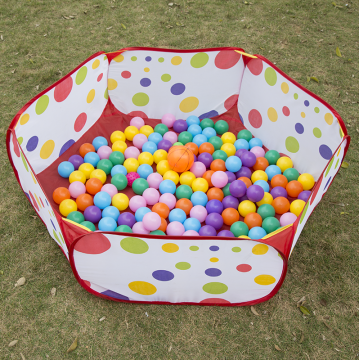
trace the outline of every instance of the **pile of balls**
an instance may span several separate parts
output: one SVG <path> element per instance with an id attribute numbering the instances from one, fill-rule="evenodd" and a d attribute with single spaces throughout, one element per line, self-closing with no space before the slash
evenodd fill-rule
<path id="1" fill-rule="evenodd" d="M 241 130 L 236 136 L 230 132 L 227 122 L 219 120 L 215 123 L 209 118 L 201 120 L 192 114 L 185 120 L 176 120 L 172 114 L 165 114 L 154 128 L 145 124 L 142 118 L 134 117 L 124 131 L 115 131 L 110 135 L 111 148 L 107 139 L 101 136 L 95 138 L 92 143 L 82 143 L 78 155 L 73 155 L 58 166 L 58 175 L 69 180 L 69 188 L 61 187 L 54 190 L 53 198 L 63 216 L 95 232 L 97 226 L 100 231 L 115 231 L 142 234 L 181 236 L 217 236 L 259 239 L 272 232 L 295 221 L 302 211 L 315 183 L 313 176 L 309 174 L 300 174 L 293 166 L 292 160 L 274 150 L 265 151 L 261 140 L 253 137 L 249 130 Z M 130 198 L 121 192 L 130 186 L 135 194 Z"/>

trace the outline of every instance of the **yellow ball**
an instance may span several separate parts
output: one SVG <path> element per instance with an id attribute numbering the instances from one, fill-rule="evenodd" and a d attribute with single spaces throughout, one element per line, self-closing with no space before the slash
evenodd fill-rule
<path id="1" fill-rule="evenodd" d="M 164 175 L 167 171 L 171 170 L 169 164 L 167 160 L 161 160 L 157 165 L 156 170 L 157 168 L 157 172 L 161 175 L 164 176 Z"/>
<path id="2" fill-rule="evenodd" d="M 221 150 L 222 150 L 226 153 L 228 157 L 235 155 L 236 151 L 236 149 L 234 145 L 230 143 L 226 143 L 221 146 Z"/>
<path id="3" fill-rule="evenodd" d="M 243 200 L 239 205 L 238 210 L 241 216 L 244 217 L 248 214 L 257 212 L 256 211 L 256 207 L 254 203 L 249 200 Z"/>
<path id="4" fill-rule="evenodd" d="M 297 181 L 298 181 L 303 185 L 303 189 L 306 190 L 311 190 L 313 187 L 315 183 L 315 179 L 314 178 L 311 174 L 305 173 L 300 175 Z"/>
<path id="5" fill-rule="evenodd" d="M 123 165 L 126 169 L 128 173 L 132 172 L 136 172 L 139 166 L 139 163 L 137 159 L 131 158 L 129 158 L 124 161 Z"/>
<path id="6" fill-rule="evenodd" d="M 222 142 L 223 140 L 223 144 L 227 143 L 234 144 L 236 140 L 236 138 L 234 134 L 230 132 L 228 132 L 224 133 L 221 137 Z"/>
<path id="7" fill-rule="evenodd" d="M 291 159 L 289 157 L 283 156 L 285 157 L 280 157 L 277 161 L 276 165 L 281 169 L 282 173 L 287 169 L 293 167 L 293 163 Z"/>
<path id="8" fill-rule="evenodd" d="M 119 194 L 115 194 L 112 198 L 112 205 L 116 207 L 119 211 L 122 211 L 128 208 L 129 204 L 129 200 L 128 196 L 122 193 L 117 193 Z"/>
<path id="9" fill-rule="evenodd" d="M 271 205 L 273 201 L 273 197 L 270 193 L 266 192 L 265 191 L 263 199 L 260 201 L 256 203 L 258 207 L 259 207 L 264 204 L 269 204 Z"/>
<path id="10" fill-rule="evenodd" d="M 299 216 L 303 209 L 306 203 L 302 200 L 299 199 L 295 200 L 290 204 L 290 212 L 296 215 L 297 216 Z"/>
<path id="11" fill-rule="evenodd" d="M 268 176 L 265 171 L 260 170 L 255 170 L 251 176 L 251 180 L 253 184 L 257 181 L 260 180 L 268 181 Z"/>
<path id="12" fill-rule="evenodd" d="M 156 150 L 153 155 L 154 161 L 157 165 L 160 161 L 164 160 L 167 160 L 168 153 L 164 150 L 162 149 L 158 149 L 160 150 Z"/>
<path id="13" fill-rule="evenodd" d="M 145 164 L 152 165 L 154 161 L 153 155 L 151 153 L 147 152 L 142 152 L 138 157 L 138 159 L 137 159 L 140 165 Z"/>
<path id="14" fill-rule="evenodd" d="M 77 211 L 77 205 L 75 201 L 70 199 L 65 199 L 60 203 L 59 210 L 62 216 L 67 217 L 71 212 L 76 211 Z"/>
<path id="15" fill-rule="evenodd" d="M 195 193 L 195 191 L 200 191 L 206 193 L 208 190 L 209 186 L 207 181 L 203 178 L 196 178 L 192 183 L 192 189 Z"/>
<path id="16" fill-rule="evenodd" d="M 86 181 L 86 177 L 84 173 L 78 170 L 76 170 L 71 173 L 69 177 L 69 182 L 72 183 L 76 181 L 81 181 L 84 185 Z"/>
<path id="17" fill-rule="evenodd" d="M 242 235 L 237 238 L 239 238 L 252 239 L 250 237 L 243 235 Z"/>
<path id="18" fill-rule="evenodd" d="M 96 178 L 100 180 L 103 184 L 106 182 L 107 176 L 105 172 L 104 171 L 100 169 L 97 169 L 95 170 L 90 174 L 90 178 Z"/>
<path id="19" fill-rule="evenodd" d="M 90 174 L 94 171 L 94 166 L 92 164 L 86 163 L 84 163 L 80 165 L 78 169 L 80 171 L 85 175 L 86 179 L 88 179 L 90 178 Z"/>
<path id="20" fill-rule="evenodd" d="M 115 143 L 117 141 L 121 141 L 125 142 L 126 138 L 124 133 L 121 131 L 115 131 L 111 134 L 110 139 L 111 143 Z"/>
<path id="21" fill-rule="evenodd" d="M 176 186 L 179 182 L 179 174 L 176 172 L 172 170 L 169 170 L 164 173 L 163 178 L 165 180 L 170 180 L 174 182 Z"/>
<path id="22" fill-rule="evenodd" d="M 192 172 L 188 171 L 183 173 L 180 175 L 180 184 L 183 185 L 187 185 L 191 187 L 193 182 L 196 178 L 196 177 Z"/>
<path id="23" fill-rule="evenodd" d="M 119 140 L 115 142 L 114 142 L 112 146 L 112 150 L 114 151 L 118 151 L 122 153 L 124 153 L 128 146 L 127 145 L 124 141 L 120 140 Z"/>
<path id="24" fill-rule="evenodd" d="M 134 126 L 129 126 L 125 129 L 124 133 L 127 140 L 132 141 L 135 136 L 135 135 L 139 134 L 139 130 Z"/>
<path id="25" fill-rule="evenodd" d="M 139 131 L 140 133 L 146 135 L 144 136 L 149 137 L 150 134 L 154 132 L 153 128 L 152 127 L 148 125 L 145 125 L 141 127 Z"/>

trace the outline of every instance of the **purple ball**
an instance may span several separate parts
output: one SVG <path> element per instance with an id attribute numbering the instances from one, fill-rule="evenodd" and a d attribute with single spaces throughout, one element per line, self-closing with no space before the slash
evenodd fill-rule
<path id="1" fill-rule="evenodd" d="M 197 156 L 194 154 L 194 162 L 197 162 L 198 160 Z"/>
<path id="2" fill-rule="evenodd" d="M 242 162 L 243 166 L 249 167 L 249 168 L 254 166 L 256 162 L 256 156 L 254 153 L 247 151 L 241 155 L 240 158 Z"/>
<path id="3" fill-rule="evenodd" d="M 131 213 L 129 212 L 125 212 L 121 214 L 120 215 L 118 218 L 118 225 L 128 225 L 131 229 L 136 222 L 135 216 Z"/>
<path id="4" fill-rule="evenodd" d="M 245 195 L 247 191 L 247 189 L 246 184 L 242 181 L 240 180 L 236 180 L 232 182 L 229 187 L 230 194 L 235 197 L 241 197 Z"/>
<path id="5" fill-rule="evenodd" d="M 213 158 L 211 154 L 204 152 L 199 155 L 197 161 L 201 162 L 207 167 L 205 168 L 209 168 L 213 160 Z"/>
<path id="6" fill-rule="evenodd" d="M 242 201 L 249 200 L 247 196 L 248 195 L 245 195 L 239 198 L 239 202 L 241 203 Z"/>
<path id="7" fill-rule="evenodd" d="M 311 193 L 311 191 L 307 190 L 306 191 L 302 191 L 298 196 L 298 199 L 302 200 L 306 202 L 308 199 Z"/>
<path id="8" fill-rule="evenodd" d="M 225 172 L 228 177 L 228 183 L 231 183 L 236 180 L 236 177 L 234 173 L 229 171 L 225 171 Z"/>
<path id="9" fill-rule="evenodd" d="M 227 230 L 224 230 L 220 231 L 217 235 L 217 236 L 224 237 L 235 237 L 235 236 L 231 231 Z"/>
<path id="10" fill-rule="evenodd" d="M 235 197 L 231 195 L 229 195 L 223 198 L 222 203 L 225 209 L 228 208 L 233 208 L 237 210 L 239 205 L 239 200 Z"/>
<path id="11" fill-rule="evenodd" d="M 206 205 L 206 209 L 209 215 L 211 213 L 216 213 L 221 214 L 224 209 L 224 207 L 221 201 L 217 200 L 218 199 L 214 199 L 209 201 L 208 202 Z"/>
<path id="12" fill-rule="evenodd" d="M 217 213 L 212 213 L 208 215 L 205 220 L 206 225 L 209 225 L 218 230 L 223 226 L 223 219 L 221 215 Z"/>
<path id="13" fill-rule="evenodd" d="M 277 186 L 272 189 L 270 193 L 274 199 L 278 197 L 283 197 L 287 198 L 287 193 L 286 189 L 280 186 Z"/>
<path id="14" fill-rule="evenodd" d="M 176 120 L 173 125 L 173 130 L 178 133 L 180 133 L 187 130 L 188 126 L 187 122 L 184 120 L 178 119 L 180 120 Z"/>
<path id="15" fill-rule="evenodd" d="M 240 158 L 242 154 L 246 153 L 248 151 L 245 149 L 240 149 L 236 151 L 235 156 L 239 157 Z"/>
<path id="16" fill-rule="evenodd" d="M 100 209 L 96 206 L 90 206 L 86 208 L 84 212 L 84 217 L 86 221 L 89 221 L 93 223 L 97 223 L 102 217 L 102 213 Z"/>
<path id="17" fill-rule="evenodd" d="M 258 185 L 252 185 L 247 189 L 247 193 L 246 194 L 249 200 L 253 202 L 258 202 L 262 200 L 264 196 L 264 191 L 262 187 Z"/>
<path id="18" fill-rule="evenodd" d="M 167 140 L 164 139 L 160 141 L 157 146 L 158 146 L 158 149 L 162 149 L 168 152 L 170 148 L 172 145 L 172 143 L 168 140 Z"/>
<path id="19" fill-rule="evenodd" d="M 208 237 L 211 236 L 216 236 L 217 234 L 217 233 L 214 227 L 209 225 L 205 225 L 201 227 L 199 231 L 199 235 L 202 236 Z"/>
<path id="20" fill-rule="evenodd" d="M 79 155 L 73 155 L 67 160 L 72 163 L 76 171 L 77 169 L 78 171 L 79 166 L 84 163 L 84 159 Z"/>
<path id="21" fill-rule="evenodd" d="M 242 166 L 242 168 L 237 172 L 236 173 L 236 178 L 242 177 L 246 177 L 250 179 L 252 174 L 251 170 L 247 167 L 246 166 Z"/>

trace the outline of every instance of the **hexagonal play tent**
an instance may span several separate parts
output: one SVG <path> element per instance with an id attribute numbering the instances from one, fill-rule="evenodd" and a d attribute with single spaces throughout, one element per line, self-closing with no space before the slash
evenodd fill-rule
<path id="1" fill-rule="evenodd" d="M 309 217 L 328 189 L 338 171 L 349 146 L 350 138 L 341 117 L 329 104 L 294 81 L 263 56 L 246 54 L 241 48 L 217 48 L 194 50 L 177 50 L 135 47 L 123 49 L 112 53 L 99 52 L 91 56 L 67 75 L 33 98 L 16 114 L 7 132 L 7 151 L 17 179 L 26 196 L 69 262 L 80 285 L 89 292 L 105 299 L 126 302 L 164 304 L 216 305 L 226 306 L 252 305 L 268 300 L 277 293 L 285 278 L 289 257 Z M 283 227 L 258 240 L 220 237 L 191 237 L 146 235 L 115 232 L 94 232 L 62 217 L 52 197 L 55 188 L 61 186 L 68 187 L 68 180 L 60 177 L 57 171 L 58 164 L 79 152 L 81 144 L 92 141 L 97 135 L 109 139 L 112 131 L 125 129 L 134 115 L 142 117 L 145 123 L 154 127 L 165 113 L 173 113 L 177 119 L 186 119 L 190 114 L 216 121 L 225 120 L 234 134 L 245 128 L 263 141 L 265 150 L 272 149 L 290 157 L 299 172 L 313 174 L 316 183 L 303 211 L 294 223 Z M 129 187 L 122 191 L 130 197 L 135 194 Z"/>

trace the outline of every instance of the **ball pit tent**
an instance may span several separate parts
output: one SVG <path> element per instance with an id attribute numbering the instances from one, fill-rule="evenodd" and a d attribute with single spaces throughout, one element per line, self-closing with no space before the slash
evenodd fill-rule
<path id="1" fill-rule="evenodd" d="M 7 151 L 17 179 L 26 196 L 70 263 L 75 276 L 81 286 L 94 295 L 110 300 L 143 303 L 239 306 L 251 305 L 268 300 L 277 293 L 285 278 L 289 257 L 308 218 L 327 190 L 338 171 L 349 146 L 350 138 L 341 117 L 329 104 L 294 81 L 263 56 L 248 55 L 240 48 L 217 48 L 193 50 L 175 50 L 137 47 L 124 49 L 111 53 L 99 52 L 91 56 L 67 75 L 29 101 L 15 116 L 7 132 Z M 69 187 L 68 180 L 60 177 L 56 171 L 59 163 L 78 153 L 81 144 L 92 141 L 97 135 L 108 138 L 114 130 L 124 130 L 134 116 L 141 116 L 147 125 L 156 126 L 164 113 L 173 113 L 177 119 L 185 119 L 191 114 L 200 118 L 223 119 L 229 124 L 229 130 L 235 134 L 246 128 L 263 141 L 265 149 L 274 149 L 290 157 L 299 173 L 312 173 L 316 182 L 306 206 L 294 224 L 283 227 L 259 240 L 219 237 L 191 237 L 142 235 L 113 232 L 92 232 L 82 226 L 63 218 L 52 198 L 53 190 L 59 186 Z M 130 197 L 134 195 L 130 187 L 123 191 Z"/>

